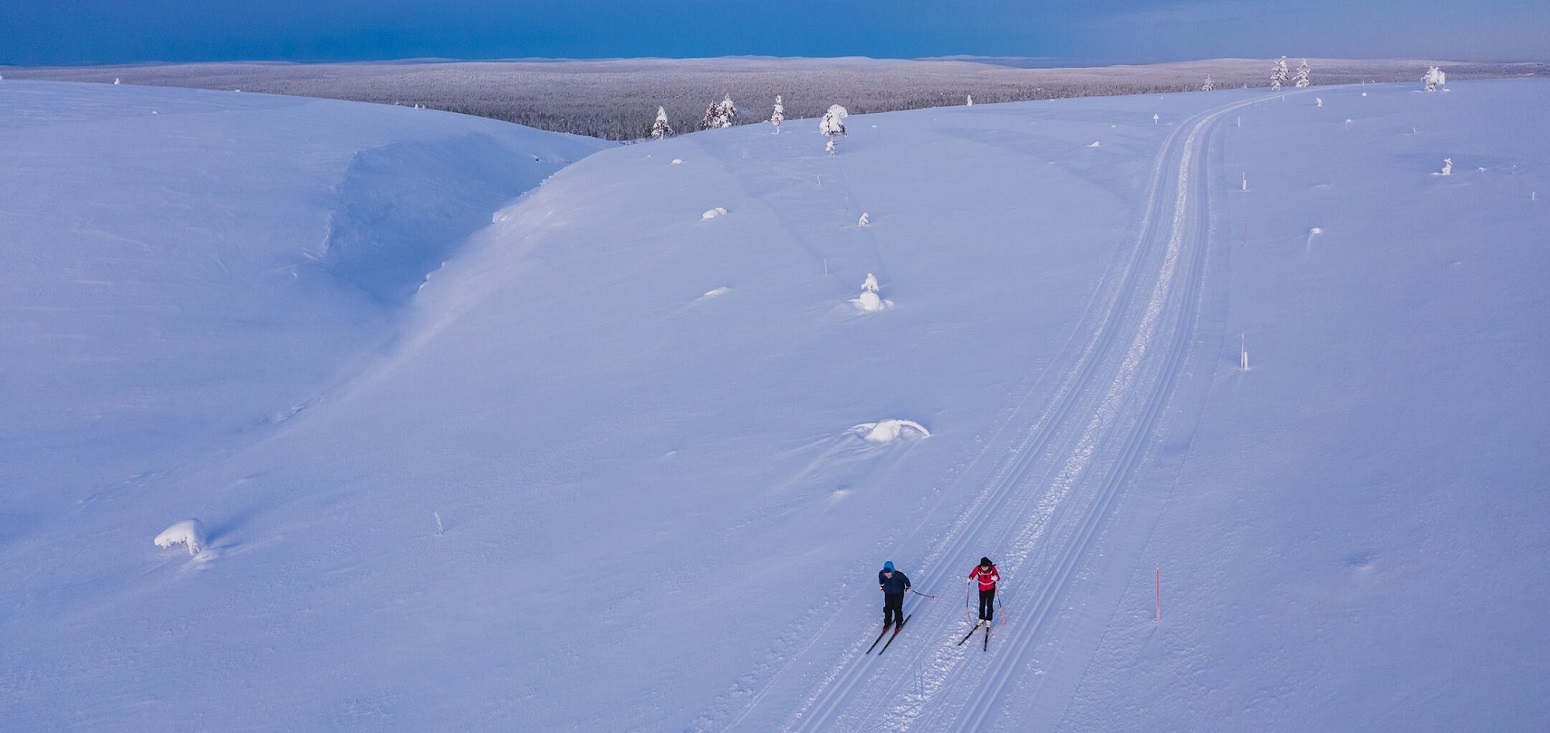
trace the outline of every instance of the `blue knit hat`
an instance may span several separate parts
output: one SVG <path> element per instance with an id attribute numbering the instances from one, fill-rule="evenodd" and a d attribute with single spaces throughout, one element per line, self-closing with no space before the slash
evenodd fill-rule
<path id="1" fill-rule="evenodd" d="M 885 572 L 889 572 L 894 570 L 894 565 L 891 560 L 884 563 L 883 570 Z"/>

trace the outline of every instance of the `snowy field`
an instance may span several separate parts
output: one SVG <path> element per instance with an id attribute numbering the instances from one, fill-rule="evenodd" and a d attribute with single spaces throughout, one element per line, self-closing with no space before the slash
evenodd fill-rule
<path id="1" fill-rule="evenodd" d="M 0 728 L 7 730 L 759 731 L 1130 730 L 1536 730 L 1550 724 L 1550 584 L 1538 573 L 1550 547 L 1550 170 L 1550 80 L 1465 81 L 1428 94 L 1419 83 L 1057 100 L 851 116 L 831 158 L 813 120 L 743 126 L 624 146 L 427 110 L 236 93 L 4 79 L 0 93 L 0 667 Z M 882 656 L 866 653 L 882 622 L 875 573 L 890 559 L 913 580 L 909 624 Z M 997 560 L 1004 583 L 995 627 L 968 645 L 967 573 L 982 554 Z"/>

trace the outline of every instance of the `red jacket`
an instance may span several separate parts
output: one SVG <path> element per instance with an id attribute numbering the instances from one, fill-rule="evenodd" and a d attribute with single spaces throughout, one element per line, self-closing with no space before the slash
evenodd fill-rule
<path id="1" fill-rule="evenodd" d="M 999 579 L 999 573 L 993 564 L 988 571 L 982 571 L 980 566 L 976 565 L 969 575 L 971 581 L 977 578 L 979 583 L 979 589 L 983 591 L 994 589 Z"/>

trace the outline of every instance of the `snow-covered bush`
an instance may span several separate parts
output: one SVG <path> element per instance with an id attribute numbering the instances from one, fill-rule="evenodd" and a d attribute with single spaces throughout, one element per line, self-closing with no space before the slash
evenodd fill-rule
<path id="1" fill-rule="evenodd" d="M 1305 88 L 1310 85 L 1309 75 L 1311 71 L 1310 66 L 1305 58 L 1298 67 L 1295 78 L 1295 87 L 1300 88 Z"/>
<path id="2" fill-rule="evenodd" d="M 779 134 L 782 123 L 784 119 L 784 108 L 781 95 L 777 95 L 770 121 L 774 126 L 777 134 Z"/>
<path id="3" fill-rule="evenodd" d="M 1202 91 L 1210 91 L 1214 90 L 1215 83 L 1213 78 L 1208 74 L 1201 88 Z"/>
<path id="4" fill-rule="evenodd" d="M 974 102 L 973 103 L 972 95 L 967 95 L 966 100 L 966 106 L 973 106 Z"/>
<path id="5" fill-rule="evenodd" d="M 203 524 L 197 519 L 188 519 L 173 524 L 155 537 L 154 542 L 156 546 L 165 549 L 180 544 L 185 545 L 191 555 L 198 555 L 206 545 L 206 540 Z"/>
<path id="6" fill-rule="evenodd" d="M 820 132 L 831 137 L 835 135 L 846 135 L 846 129 L 842 120 L 848 116 L 848 112 L 842 105 L 834 104 L 828 109 L 821 119 L 820 124 Z"/>
<path id="7" fill-rule="evenodd" d="M 836 135 L 843 136 L 847 134 L 842 120 L 849 115 L 843 106 L 835 104 L 828 109 L 821 119 L 820 124 L 820 132 L 829 138 L 826 147 L 826 151 L 833 156 L 835 150 L 835 143 L 834 139 Z"/>
<path id="8" fill-rule="evenodd" d="M 1289 74 L 1286 57 L 1282 56 L 1275 64 L 1273 68 L 1271 80 L 1271 88 L 1274 90 L 1280 90 L 1283 85 L 1289 80 Z"/>
<path id="9" fill-rule="evenodd" d="M 721 217 L 727 215 L 727 210 L 722 207 L 717 207 L 707 211 L 702 214 L 702 220 L 712 219 Z"/>
<path id="10" fill-rule="evenodd" d="M 858 221 L 858 227 L 867 227 L 870 223 L 869 214 L 865 212 L 863 212 Z"/>
<path id="11" fill-rule="evenodd" d="M 1437 66 L 1432 66 L 1422 79 L 1425 85 L 1425 91 L 1435 91 L 1438 86 L 1446 84 L 1446 74 Z"/>
<path id="12" fill-rule="evenodd" d="M 705 129 L 719 129 L 728 128 L 732 126 L 737 113 L 735 106 L 728 93 L 721 102 L 713 103 L 707 108 L 702 124 Z"/>
<path id="13" fill-rule="evenodd" d="M 671 135 L 673 131 L 670 125 L 664 108 L 659 106 L 659 110 L 656 117 L 655 121 L 650 129 L 650 134 L 652 138 L 660 139 Z"/>

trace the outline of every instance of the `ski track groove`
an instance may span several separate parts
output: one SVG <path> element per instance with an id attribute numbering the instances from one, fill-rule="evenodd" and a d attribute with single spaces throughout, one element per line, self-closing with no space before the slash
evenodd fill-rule
<path id="1" fill-rule="evenodd" d="M 861 654 L 875 633 L 868 631 L 851 644 L 795 710 L 790 711 L 780 729 L 806 731 L 878 729 L 979 730 L 993 724 L 1007 686 L 1023 679 L 1017 671 L 1038 669 L 1032 652 L 1049 640 L 1044 638 L 1114 504 L 1136 475 L 1187 354 L 1204 274 L 1204 243 L 1184 252 L 1185 228 L 1202 226 L 1207 180 L 1190 172 L 1203 166 L 1206 146 L 1195 147 L 1226 114 L 1262 101 L 1251 98 L 1199 113 L 1171 131 L 1155 158 L 1135 245 L 1117 256 L 1072 339 L 1063 350 L 1069 352 L 1083 331 L 1090 335 L 1041 412 L 1025 427 L 1017 428 L 1048 375 L 1023 386 L 1000 425 L 951 484 L 952 489 L 986 472 L 975 468 L 988 460 L 998 461 L 991 478 L 947 529 L 927 544 L 916 588 L 950 588 L 958 567 L 945 559 L 982 554 L 973 547 L 1001 547 L 1003 576 L 1042 578 L 1026 601 L 1021 586 L 1004 584 L 997 598 L 1014 602 L 1020 624 L 1008 630 L 1006 612 L 999 611 L 995 636 L 999 646 L 986 666 L 953 675 L 975 645 L 953 646 L 963 632 L 962 622 L 930 604 L 916 608 L 910 625 L 915 642 L 902 638 L 887 658 L 887 672 L 871 669 L 884 663 L 878 655 Z M 812 649 L 819 633 L 741 679 L 691 726 L 712 730 L 720 719 L 731 729 L 744 723 L 791 664 Z M 831 614 L 818 631 L 828 630 L 848 604 L 828 595 L 815 612 Z M 1140 279 L 1155 270 L 1150 296 L 1137 322 Z M 950 688 L 964 704 L 928 704 Z M 1157 372 L 1145 396 L 1134 397 L 1141 376 Z M 1111 466 L 1086 480 L 1098 487 L 1077 492 L 1097 463 Z M 1169 190 L 1174 194 L 1169 221 L 1158 213 Z M 1185 256 L 1191 257 L 1181 287 L 1172 282 Z M 1164 321 L 1171 300 L 1183 303 L 1179 313 Z M 1147 361 L 1147 354 L 1160 346 L 1165 354 Z M 1173 333 L 1172 340 L 1156 345 L 1160 333 Z M 1189 196 L 1199 193 L 1195 211 L 1189 211 Z M 925 517 L 910 535 L 927 531 Z M 1178 173 L 1170 184 L 1167 173 L 1175 163 Z M 960 493 L 948 489 L 938 502 Z M 851 194 L 841 171 L 838 182 Z M 1129 347 L 1117 345 L 1128 333 Z M 1168 228 L 1165 246 L 1159 230 Z"/>
<path id="2" fill-rule="evenodd" d="M 1071 540 L 1053 546 L 1050 573 L 1031 601 L 1031 623 L 1016 634 L 1003 635 L 1005 648 L 969 688 L 962 712 L 947 730 L 981 730 L 994 723 L 990 716 L 1000 710 L 1007 686 L 1019 680 L 1016 670 L 1035 665 L 1034 652 L 1044 636 L 1043 631 L 1060 611 L 1060 604 L 1125 487 L 1134 481 L 1189 350 L 1204 277 L 1205 252 L 1203 232 L 1207 182 L 1203 169 L 1207 146 L 1202 142 L 1227 112 L 1252 104 L 1254 100 L 1232 104 L 1193 119 L 1179 155 L 1171 225 L 1161 269 L 1138 330 L 1103 407 L 1090 424 L 1081 445 L 1089 447 L 1098 436 L 1089 439 L 1109 409 L 1118 416 L 1125 407 L 1116 400 L 1139 389 L 1142 393 L 1130 399 L 1135 422 L 1120 422 L 1117 455 L 1113 468 L 1101 477 L 1096 495 L 1083 512 L 1068 506 L 1067 512 L 1077 512 Z M 1162 316 L 1171 303 L 1177 315 L 1165 321 Z M 1150 365 L 1157 375 L 1149 380 L 1141 379 Z M 1185 249 L 1186 235 L 1197 246 Z M 1182 283 L 1174 285 L 1182 267 Z M 1149 352 L 1158 352 L 1148 363 Z"/>
<path id="3" fill-rule="evenodd" d="M 971 546 L 984 546 L 986 537 L 1008 535 L 986 529 L 1010 516 L 1023 522 L 1013 529 L 1011 561 L 999 563 L 1008 577 L 1018 577 L 1026 566 L 1036 566 L 1053 542 L 1039 542 L 1057 525 L 1072 523 L 1069 540 L 1056 547 L 1049 572 L 1039 576 L 1045 578 L 1024 608 L 1025 622 L 1014 635 L 1006 630 L 1003 611 L 998 639 L 1003 647 L 978 674 L 951 675 L 971 646 L 917 644 L 902 668 L 896 654 L 888 664 L 906 673 L 891 677 L 872 673 L 873 664 L 854 662 L 854 651 L 841 662 L 842 674 L 829 676 L 788 720 L 788 730 L 854 730 L 861 721 L 882 721 L 882 730 L 907 730 L 922 721 L 931 730 L 979 730 L 991 722 L 1007 686 L 1018 679 L 1017 670 L 1034 667 L 1033 650 L 1060 609 L 1059 601 L 1078 573 L 1109 512 L 1138 469 L 1187 350 L 1203 274 L 1203 245 L 1196 246 L 1181 288 L 1174 284 L 1184 252 L 1186 228 L 1199 226 L 1204 197 L 1192 213 L 1189 196 L 1206 186 L 1203 177 L 1190 175 L 1202 161 L 1196 144 L 1224 114 L 1250 104 L 1255 100 L 1234 103 L 1194 117 L 1170 133 L 1154 163 L 1148 197 L 1136 243 L 1089 343 L 1062 383 L 1046 413 L 1025 430 L 994 478 L 927 556 L 921 587 L 945 587 L 943 581 L 953 577 L 943 559 L 965 554 Z M 1174 196 L 1162 260 L 1139 324 L 1127 329 L 1145 261 L 1157 258 L 1161 201 L 1170 189 Z M 1066 457 L 1047 492 L 1025 489 L 1029 473 L 1046 458 L 1046 449 L 1066 439 Z M 1100 483 L 1093 496 L 1072 498 L 1074 489 L 1101 456 L 1101 447 L 1117 438 L 1120 443 L 1110 471 L 1094 479 Z M 952 636 L 953 619 L 924 617 L 910 624 L 916 636 Z M 963 707 L 929 706 L 929 702 L 949 687 L 968 687 Z M 1108 358 L 1122 334 L 1134 334 L 1117 369 Z M 1158 373 L 1137 409 L 1134 394 L 1149 366 Z M 1185 305 L 1175 317 L 1164 322 L 1164 311 L 1175 298 Z M 1071 445 L 1068 426 L 1088 416 L 1078 438 Z M 1089 396 L 1107 375 L 1113 375 L 1095 406 Z M 857 688 L 868 683 L 887 687 L 858 697 Z M 1160 346 L 1164 349 L 1160 366 L 1145 358 Z M 1164 177 L 1175 160 L 1179 169 L 1171 186 Z M 940 716 L 957 709 L 956 719 L 944 726 Z M 1018 412 L 1036 390 L 1031 389 L 1020 398 Z M 1156 343 L 1167 331 L 1174 335 L 1170 342 Z M 1003 598 L 1016 601 L 1022 593 L 1002 593 Z M 1128 411 L 1133 422 L 1117 424 Z M 1066 506 L 1085 498 L 1084 507 Z M 1040 548 L 1029 561 L 1032 546 Z"/>

